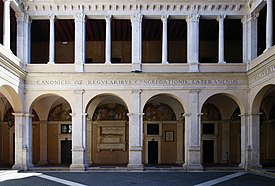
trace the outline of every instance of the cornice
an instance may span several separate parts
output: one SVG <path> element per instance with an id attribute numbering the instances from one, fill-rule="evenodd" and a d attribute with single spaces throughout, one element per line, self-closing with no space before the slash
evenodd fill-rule
<path id="1" fill-rule="evenodd" d="M 27 75 L 27 72 L 24 71 L 21 66 L 23 66 L 22 65 L 19 59 L 15 56 L 9 51 L 5 51 L 4 47 L 0 45 L 0 66 L 1 66 L 8 71 L 13 74 L 17 77 L 22 78 L 20 79 L 25 79 Z"/>
<path id="2" fill-rule="evenodd" d="M 191 11 L 200 12 L 214 12 L 225 11 L 232 14 L 236 14 L 242 15 L 246 14 L 247 10 L 246 0 L 240 0 L 238 1 L 234 0 L 202 1 L 194 0 L 196 1 L 183 0 L 163 1 L 165 0 L 151 1 L 124 0 L 112 1 L 108 0 L 90 1 L 85 0 L 79 1 L 72 1 L 52 0 L 48 1 L 42 0 L 30 0 L 24 2 L 24 8 L 27 13 L 31 15 L 40 15 L 47 14 L 53 11 L 58 15 L 60 13 L 84 12 L 84 14 L 93 14 L 96 12 L 106 11 L 111 12 L 121 11 L 128 12 L 126 11 L 149 12 L 161 12 L 165 11 L 174 12 L 193 12 Z"/>

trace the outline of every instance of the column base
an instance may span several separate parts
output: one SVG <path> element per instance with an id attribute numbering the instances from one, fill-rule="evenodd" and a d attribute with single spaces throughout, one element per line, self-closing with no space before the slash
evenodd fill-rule
<path id="1" fill-rule="evenodd" d="M 169 62 L 167 61 L 163 61 L 162 64 L 169 64 Z"/>
<path id="2" fill-rule="evenodd" d="M 199 63 L 198 62 L 196 63 L 189 63 L 189 72 L 199 72 Z"/>
<path id="3" fill-rule="evenodd" d="M 132 63 L 132 72 L 142 72 L 142 64 L 140 63 Z"/>
<path id="4" fill-rule="evenodd" d="M 50 61 L 46 64 L 55 64 L 55 62 L 51 61 Z"/>
<path id="5" fill-rule="evenodd" d="M 75 72 L 84 72 L 84 64 L 82 63 L 75 63 L 74 66 Z"/>
<path id="6" fill-rule="evenodd" d="M 80 172 L 85 171 L 88 166 L 89 165 L 83 164 L 71 164 L 70 167 L 70 171 Z"/>
<path id="7" fill-rule="evenodd" d="M 144 169 L 144 165 L 142 164 L 132 164 L 128 163 L 127 167 L 133 170 L 138 171 L 143 171 Z"/>
<path id="8" fill-rule="evenodd" d="M 219 61 L 218 64 L 226 64 L 226 62 L 224 61 Z"/>
<path id="9" fill-rule="evenodd" d="M 46 160 L 42 160 L 38 162 L 38 165 L 47 165 L 48 163 L 48 161 Z"/>
<path id="10" fill-rule="evenodd" d="M 190 172 L 195 171 L 193 172 L 198 171 L 203 171 L 203 166 L 200 164 L 196 164 L 188 165 L 184 164 L 183 167 L 188 171 L 192 171 Z"/>
<path id="11" fill-rule="evenodd" d="M 183 165 L 184 163 L 184 161 L 182 160 L 178 160 L 177 159 L 176 164 Z"/>
<path id="12" fill-rule="evenodd" d="M 110 65 L 112 63 L 109 61 L 107 62 L 106 60 L 105 64 Z"/>

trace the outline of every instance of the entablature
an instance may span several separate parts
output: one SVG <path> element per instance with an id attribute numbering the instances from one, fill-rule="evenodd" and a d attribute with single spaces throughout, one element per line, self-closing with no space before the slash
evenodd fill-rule
<path id="1" fill-rule="evenodd" d="M 57 17 L 60 16 L 64 19 L 67 15 L 68 20 L 74 15 L 81 12 L 91 17 L 101 15 L 111 14 L 112 15 L 131 15 L 134 13 L 138 13 L 146 15 L 161 15 L 166 14 L 178 16 L 183 15 L 188 15 L 194 12 L 199 14 L 203 16 L 209 16 L 216 15 L 225 14 L 229 16 L 240 17 L 246 14 L 247 10 L 246 1 L 237 1 L 233 0 L 227 1 L 222 0 L 216 1 L 182 1 L 176 0 L 167 2 L 162 0 L 151 2 L 153 1 L 132 1 L 134 0 L 126 1 L 123 0 L 119 1 L 104 1 L 106 0 L 98 1 L 56 1 L 48 1 L 35 0 L 31 1 L 24 1 L 24 8 L 28 15 L 29 15 L 34 19 L 38 19 L 44 16 L 50 15 L 54 12 Z"/>

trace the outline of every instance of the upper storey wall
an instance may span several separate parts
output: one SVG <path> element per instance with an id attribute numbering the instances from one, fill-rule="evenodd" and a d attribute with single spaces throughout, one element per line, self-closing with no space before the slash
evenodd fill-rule
<path id="1" fill-rule="evenodd" d="M 41 18 L 41 16 L 47 16 L 54 13 L 55 15 L 66 16 L 71 16 L 76 13 L 82 12 L 88 16 L 93 16 L 110 14 L 120 16 L 124 16 L 131 15 L 134 13 L 139 13 L 150 16 L 168 14 L 171 16 L 175 15 L 176 16 L 186 16 L 192 13 L 198 13 L 202 16 L 207 16 L 225 14 L 228 16 L 241 17 L 246 14 L 247 10 L 247 5 L 245 0 L 236 1 L 234 0 L 205 1 L 194 1 L 180 0 L 166 1 L 162 0 L 154 1 L 141 1 L 131 0 L 109 1 L 111 0 L 91 1 L 86 0 L 78 1 L 72 1 L 56 0 L 52 1 L 38 0 L 31 1 L 24 1 L 24 9 L 32 18 L 37 19 Z"/>

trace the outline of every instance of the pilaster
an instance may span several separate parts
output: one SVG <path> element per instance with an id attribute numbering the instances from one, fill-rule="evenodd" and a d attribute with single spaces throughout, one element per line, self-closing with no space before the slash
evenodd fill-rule
<path id="1" fill-rule="evenodd" d="M 138 169 L 143 169 L 142 159 L 143 143 L 143 113 L 140 112 L 141 108 L 141 90 L 132 90 L 131 93 L 131 109 L 132 113 L 128 113 L 129 119 L 129 158 L 128 167 Z"/>
<path id="2" fill-rule="evenodd" d="M 142 70 L 142 17 L 144 17 L 140 14 L 135 14 L 131 16 L 132 34 L 132 71 L 135 72 L 141 72 Z"/>
<path id="3" fill-rule="evenodd" d="M 23 13 L 16 13 L 15 16 L 16 16 L 17 26 L 17 57 L 22 61 L 20 62 L 24 62 L 24 28 L 25 14 Z"/>
<path id="4" fill-rule="evenodd" d="M 74 91 L 75 95 L 75 100 L 73 109 L 74 113 L 70 114 L 72 115 L 72 163 L 70 166 L 70 170 L 77 171 L 85 171 L 87 166 L 86 161 L 86 113 L 83 113 L 83 98 L 84 90 L 76 90 Z"/>
<path id="5" fill-rule="evenodd" d="M 189 65 L 189 72 L 199 72 L 199 21 L 200 15 L 195 13 L 196 14 L 191 14 L 188 16 L 186 22 L 187 20 L 187 61 Z"/>
<path id="6" fill-rule="evenodd" d="M 222 126 L 222 163 L 230 163 L 229 161 L 230 153 L 229 155 L 230 151 L 230 120 L 225 120 L 227 121 L 223 121 L 223 123 L 218 123 L 218 125 L 221 124 Z"/>
<path id="7" fill-rule="evenodd" d="M 47 121 L 40 121 L 40 159 L 38 163 L 39 165 L 43 165 L 48 164 L 47 157 L 47 144 L 48 146 L 47 141 L 48 143 L 47 137 L 48 133 L 47 128 Z"/>
<path id="8" fill-rule="evenodd" d="M 240 162 L 239 167 L 247 170 L 251 165 L 250 164 L 251 151 L 251 147 L 248 142 L 248 114 L 245 113 L 240 115 L 241 119 L 241 164 Z"/>
<path id="9" fill-rule="evenodd" d="M 199 94 L 200 90 L 190 90 L 189 95 L 189 108 L 190 114 L 186 114 L 185 117 L 186 130 L 184 131 L 189 131 L 185 133 L 186 139 L 185 145 L 186 150 L 185 161 L 184 168 L 185 166 L 187 170 L 202 170 L 203 168 L 201 164 L 201 123 L 200 118 L 201 114 L 199 110 Z"/>
<path id="10" fill-rule="evenodd" d="M 111 15 L 107 15 L 106 17 L 105 15 L 106 27 L 106 44 L 105 48 L 106 46 L 105 51 L 105 64 L 111 64 L 111 17 L 112 17 Z"/>
<path id="11" fill-rule="evenodd" d="M 161 18 L 163 24 L 162 39 L 162 64 L 168 64 L 168 34 L 167 36 L 168 32 L 168 27 L 167 29 L 168 25 L 167 26 L 168 22 L 169 15 L 163 15 Z"/>
<path id="12" fill-rule="evenodd" d="M 84 72 L 85 54 L 85 18 L 85 14 L 84 13 L 80 13 L 75 15 L 75 64 L 74 62 L 76 72 Z"/>
<path id="13" fill-rule="evenodd" d="M 184 126 L 183 122 L 185 121 L 178 121 L 177 124 L 177 159 L 176 163 L 179 164 L 183 165 L 182 164 L 184 163 L 183 158 L 183 135 L 184 129 L 183 131 Z"/>

